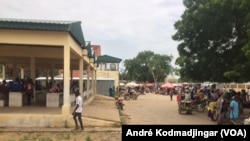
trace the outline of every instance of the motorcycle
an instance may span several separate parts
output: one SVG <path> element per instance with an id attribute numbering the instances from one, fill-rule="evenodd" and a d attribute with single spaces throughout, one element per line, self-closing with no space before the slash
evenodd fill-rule
<path id="1" fill-rule="evenodd" d="M 123 110 L 123 106 L 125 105 L 123 102 L 123 98 L 121 97 L 115 97 L 115 104 L 118 110 Z"/>
<path id="2" fill-rule="evenodd" d="M 131 93 L 125 93 L 124 96 L 125 101 L 126 100 L 130 100 L 130 99 L 134 100 L 138 100 L 137 99 L 140 94 L 138 94 L 133 92 Z"/>
<path id="3" fill-rule="evenodd" d="M 193 109 L 192 108 L 192 101 L 188 101 L 182 100 L 182 102 L 181 100 L 179 104 L 178 102 L 178 106 L 180 106 L 178 108 L 179 114 L 182 114 L 183 110 L 184 112 L 185 110 L 186 114 L 192 114 Z"/>
<path id="4" fill-rule="evenodd" d="M 206 109 L 206 100 L 202 99 L 197 99 L 193 101 L 192 108 L 194 111 L 200 112 L 204 112 Z"/>

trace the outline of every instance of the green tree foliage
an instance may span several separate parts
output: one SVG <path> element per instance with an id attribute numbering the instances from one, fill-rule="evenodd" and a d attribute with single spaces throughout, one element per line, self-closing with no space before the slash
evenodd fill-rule
<path id="1" fill-rule="evenodd" d="M 135 58 L 126 60 L 124 61 L 124 65 L 126 69 L 126 74 L 129 80 L 132 80 L 142 82 L 155 82 L 164 81 L 165 77 L 172 72 L 172 68 L 171 64 L 172 56 L 156 54 L 154 52 L 150 51 L 145 51 L 138 53 L 138 54 Z"/>
<path id="2" fill-rule="evenodd" d="M 183 3 L 186 9 L 182 16 L 181 20 L 177 21 L 174 25 L 177 31 L 173 36 L 173 39 L 180 42 L 178 46 L 179 57 L 176 60 L 176 65 L 181 66 L 179 71 L 181 79 L 187 81 L 212 81 L 223 82 L 234 81 L 238 82 L 248 81 L 250 78 L 249 71 L 250 73 L 250 32 L 249 23 L 250 15 L 249 0 L 183 0 Z"/>

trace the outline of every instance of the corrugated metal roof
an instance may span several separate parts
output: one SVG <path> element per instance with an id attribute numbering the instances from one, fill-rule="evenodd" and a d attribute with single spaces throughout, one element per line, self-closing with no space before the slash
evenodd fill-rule
<path id="1" fill-rule="evenodd" d="M 97 57 L 97 63 L 105 62 L 108 63 L 119 63 L 123 60 L 122 59 L 114 57 L 107 55 L 104 55 Z"/>
<path id="2" fill-rule="evenodd" d="M 0 18 L 0 28 L 3 29 L 12 29 L 29 30 L 33 30 L 52 31 L 66 31 L 70 33 L 71 35 L 78 43 L 82 48 L 85 48 L 85 42 L 81 26 L 81 21 L 69 21 L 43 20 L 24 19 L 16 19 Z"/>
<path id="3" fill-rule="evenodd" d="M 96 63 L 96 61 L 95 52 L 93 50 L 93 55 L 92 56 L 94 59 L 94 63 Z"/>
<path id="4" fill-rule="evenodd" d="M 92 55 L 91 42 L 89 41 L 87 41 L 85 45 L 88 52 L 88 57 L 92 58 L 93 56 Z"/>
<path id="5" fill-rule="evenodd" d="M 85 45 L 88 52 L 88 56 L 89 58 L 93 58 L 94 59 L 94 63 L 96 63 L 96 60 L 95 53 L 92 49 L 91 46 L 91 42 L 90 41 L 86 41 L 86 44 Z"/>
<path id="6" fill-rule="evenodd" d="M 12 22 L 16 22 L 31 23 L 40 23 L 55 24 L 69 24 L 73 22 L 74 21 L 66 21 L 52 20 L 44 20 L 30 19 L 21 19 L 7 18 L 0 18 L 0 21 Z"/>

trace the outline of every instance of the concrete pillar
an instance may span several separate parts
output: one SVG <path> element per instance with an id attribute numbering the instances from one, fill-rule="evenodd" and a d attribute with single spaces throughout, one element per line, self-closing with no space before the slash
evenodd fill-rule
<path id="1" fill-rule="evenodd" d="M 20 67 L 21 73 L 20 75 L 21 79 L 24 79 L 24 68 L 22 67 Z"/>
<path id="2" fill-rule="evenodd" d="M 83 58 L 80 58 L 79 63 L 79 89 L 81 96 L 83 92 Z"/>
<path id="3" fill-rule="evenodd" d="M 35 80 L 35 58 L 33 57 L 31 57 L 31 61 L 30 64 L 31 62 L 30 66 L 31 74 L 30 74 L 32 79 Z"/>
<path id="4" fill-rule="evenodd" d="M 5 70 L 6 72 L 6 67 L 3 63 L 2 66 L 2 79 L 5 80 L 6 79 L 6 75 Z"/>
<path id="5" fill-rule="evenodd" d="M 52 64 L 51 67 L 50 74 L 51 72 L 50 77 L 51 79 L 50 80 L 52 83 L 53 86 L 54 82 L 54 64 Z"/>
<path id="6" fill-rule="evenodd" d="M 49 71 L 50 70 L 46 69 L 46 88 L 50 87 L 49 86 L 49 81 L 50 83 L 49 78 Z"/>
<path id="7" fill-rule="evenodd" d="M 30 77 L 33 81 L 35 84 L 35 58 L 32 56 L 30 59 Z M 34 98 L 33 99 L 33 103 L 35 103 L 36 99 L 35 89 L 33 89 Z"/>
<path id="8" fill-rule="evenodd" d="M 63 73 L 64 77 L 64 84 L 63 99 L 62 114 L 66 116 L 70 114 L 71 111 L 70 110 L 71 105 L 70 104 L 70 46 L 68 45 L 64 45 L 64 66 L 63 71 L 64 69 Z"/>
<path id="9" fill-rule="evenodd" d="M 89 95 L 90 85 L 90 77 L 89 79 L 90 75 L 90 65 L 88 63 L 87 70 L 87 91 L 86 89 L 87 93 L 87 97 L 89 96 L 88 93 Z"/>
<path id="10" fill-rule="evenodd" d="M 73 71 L 74 70 L 70 69 L 70 87 L 71 89 L 71 87 L 73 83 Z M 76 90 L 70 89 L 70 92 L 70 93 L 75 91 Z"/>
<path id="11" fill-rule="evenodd" d="M 93 73 L 93 94 L 96 94 L 96 70 L 94 70 Z"/>
<path id="12" fill-rule="evenodd" d="M 17 68 L 17 65 L 14 57 L 13 63 L 13 67 L 12 68 L 13 72 L 12 74 L 12 78 L 14 81 L 17 77 L 17 70 L 16 72 Z"/>
<path id="13" fill-rule="evenodd" d="M 94 95 L 94 87 L 95 89 L 94 80 L 94 73 L 95 71 L 93 67 L 92 69 L 91 73 L 92 71 L 91 78 L 91 82 L 92 84 L 91 85 L 92 95 Z"/>

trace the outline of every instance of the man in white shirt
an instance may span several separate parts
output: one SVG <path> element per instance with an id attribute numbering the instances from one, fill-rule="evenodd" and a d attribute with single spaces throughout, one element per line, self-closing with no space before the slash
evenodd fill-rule
<path id="1" fill-rule="evenodd" d="M 184 97 L 185 101 L 191 101 L 191 96 L 188 90 L 185 90 L 185 99 Z"/>
<path id="2" fill-rule="evenodd" d="M 82 96 L 81 98 L 80 94 L 78 90 L 75 92 L 76 100 L 76 106 L 72 114 L 73 116 L 73 118 L 75 122 L 75 129 L 78 130 L 79 128 L 78 123 L 79 120 L 81 130 L 84 130 L 82 121 L 82 117 L 83 103 Z M 78 117 L 78 121 L 77 120 Z"/>

